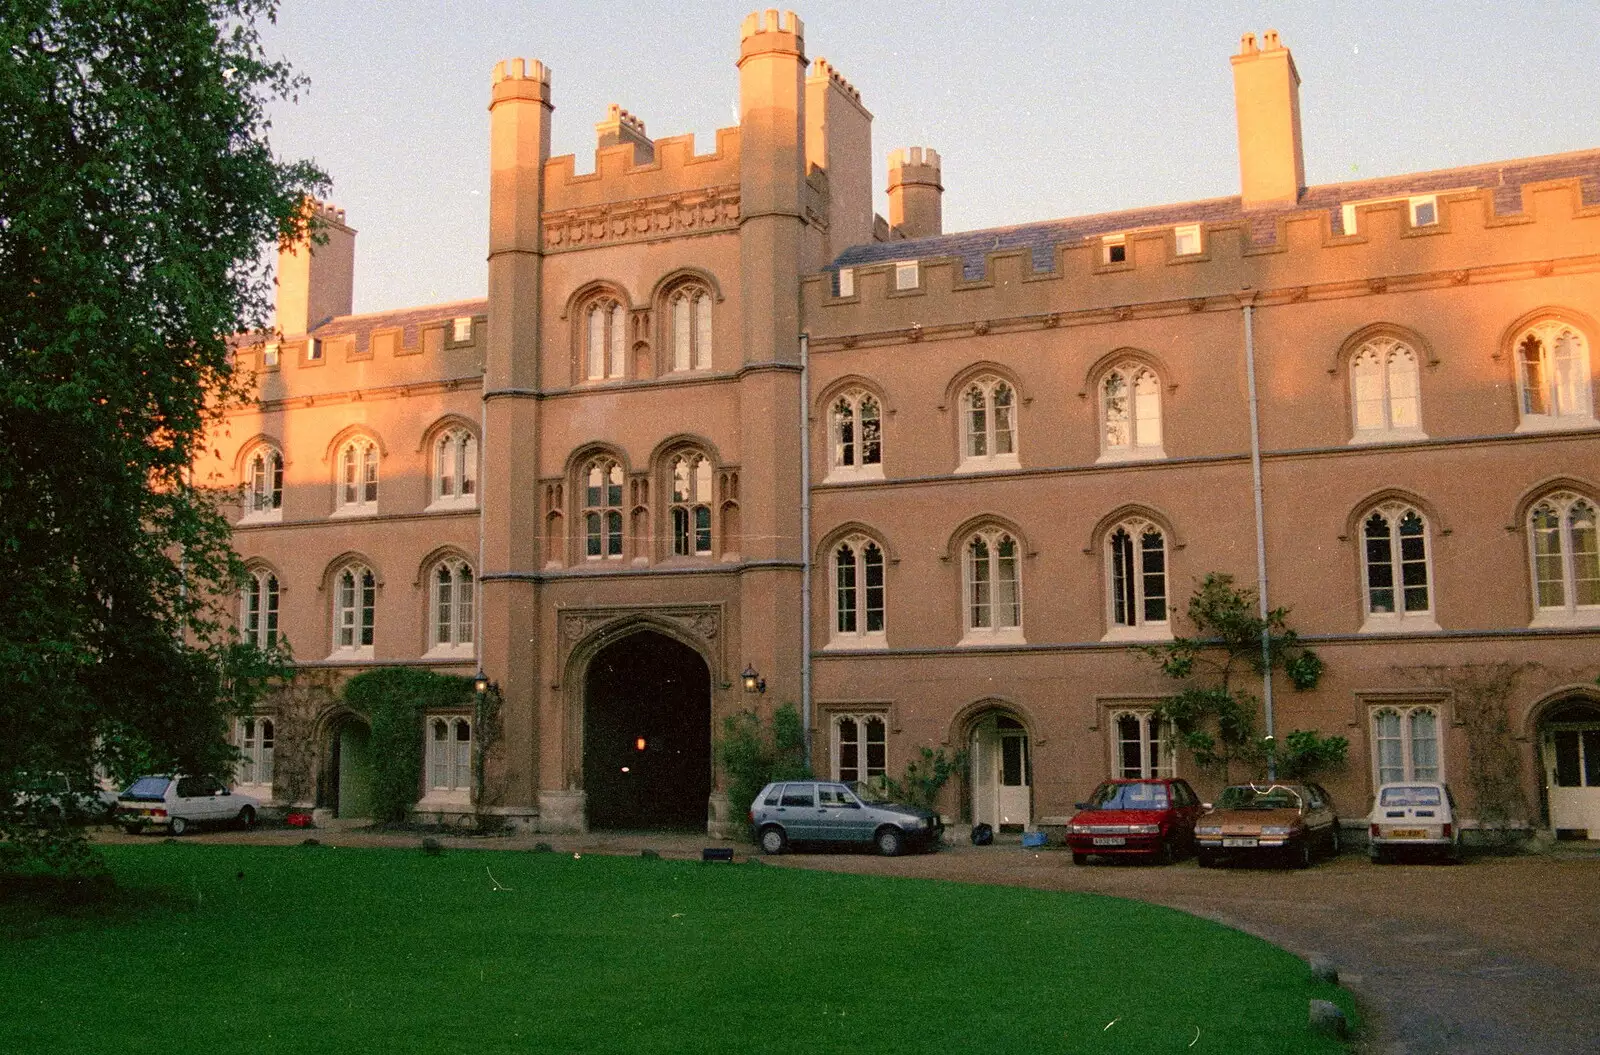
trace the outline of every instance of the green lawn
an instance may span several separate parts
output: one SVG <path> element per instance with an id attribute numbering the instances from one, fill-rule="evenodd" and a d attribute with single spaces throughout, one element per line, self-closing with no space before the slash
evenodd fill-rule
<path id="1" fill-rule="evenodd" d="M 0 907 L 0 1049 L 9 1055 L 138 1052 L 160 1055 L 285 1052 L 398 1053 L 593 1052 L 1010 1052 L 1245 1053 L 1341 1052 L 1342 1045 L 1306 1035 L 1307 998 L 1333 998 L 1350 1010 L 1346 993 L 1311 981 L 1301 961 L 1257 939 L 1170 910 L 1096 896 L 820 873 L 752 864 L 706 864 L 586 855 L 456 851 L 428 857 L 419 851 L 155 843 L 103 848 L 118 882 L 153 908 L 43 919 L 14 903 Z"/>

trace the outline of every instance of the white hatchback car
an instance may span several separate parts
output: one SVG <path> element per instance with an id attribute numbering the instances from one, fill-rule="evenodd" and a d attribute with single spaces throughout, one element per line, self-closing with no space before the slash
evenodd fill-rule
<path id="1" fill-rule="evenodd" d="M 146 826 L 167 827 L 173 836 L 180 836 L 196 824 L 236 824 L 247 829 L 255 825 L 260 804 L 256 798 L 232 791 L 212 777 L 153 775 L 137 779 L 119 794 L 116 821 L 130 834 L 138 834 Z"/>
<path id="2" fill-rule="evenodd" d="M 1461 853 L 1461 832 L 1456 822 L 1453 796 L 1445 783 L 1413 781 L 1381 785 L 1377 790 L 1369 819 L 1369 857 L 1373 863 L 1381 863 L 1392 858 L 1397 852 L 1414 851 L 1440 855 L 1451 861 L 1459 861 Z"/>

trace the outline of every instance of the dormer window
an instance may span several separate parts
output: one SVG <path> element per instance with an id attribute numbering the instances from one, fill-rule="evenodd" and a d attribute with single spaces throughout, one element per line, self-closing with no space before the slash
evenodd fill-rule
<path id="1" fill-rule="evenodd" d="M 470 316 L 454 318 L 452 325 L 452 341 L 457 344 L 466 343 L 472 341 L 473 320 Z"/>
<path id="2" fill-rule="evenodd" d="M 323 356 L 323 348 L 322 344 L 318 339 L 313 337 L 308 339 L 306 346 L 306 360 L 309 362 L 317 362 L 322 360 Z"/>
<path id="3" fill-rule="evenodd" d="M 1175 256 L 1199 255 L 1202 251 L 1201 227 L 1197 224 L 1177 226 L 1174 231 L 1175 243 Z"/>
<path id="4" fill-rule="evenodd" d="M 1410 208 L 1411 223 L 1413 227 L 1431 226 L 1438 223 L 1438 212 L 1436 196 L 1411 197 L 1409 204 Z"/>
<path id="5" fill-rule="evenodd" d="M 276 342 L 270 342 L 263 346 L 262 365 L 264 369 L 278 369 L 280 360 L 280 345 Z"/>
<path id="6" fill-rule="evenodd" d="M 838 294 L 840 298 L 854 296 L 854 273 L 853 268 L 841 268 L 838 273 Z"/>
<path id="7" fill-rule="evenodd" d="M 919 262 L 914 260 L 895 263 L 895 290 L 900 291 L 909 290 L 918 288 L 920 280 Z"/>
<path id="8" fill-rule="evenodd" d="M 1125 235 L 1106 235 L 1102 240 L 1102 261 L 1106 264 L 1115 264 L 1127 262 L 1127 248 Z"/>

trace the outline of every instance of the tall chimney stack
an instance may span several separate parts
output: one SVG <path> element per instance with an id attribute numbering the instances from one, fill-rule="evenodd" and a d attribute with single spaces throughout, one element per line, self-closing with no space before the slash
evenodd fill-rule
<path id="1" fill-rule="evenodd" d="M 1290 51 L 1281 44 L 1277 31 L 1268 29 L 1258 47 L 1254 33 L 1242 36 L 1240 53 L 1231 58 L 1234 78 L 1241 176 L 1242 206 L 1247 209 L 1295 203 L 1305 185 L 1299 98 L 1300 80 Z"/>
<path id="2" fill-rule="evenodd" d="M 300 338 L 331 318 L 350 314 L 352 310 L 355 230 L 345 225 L 345 210 L 308 197 L 303 206 L 309 222 L 305 236 L 293 242 L 280 245 L 276 278 L 276 319 L 279 330 L 286 339 Z"/>

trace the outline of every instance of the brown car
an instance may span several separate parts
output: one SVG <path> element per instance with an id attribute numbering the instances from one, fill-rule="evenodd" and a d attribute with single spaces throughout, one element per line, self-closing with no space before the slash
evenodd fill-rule
<path id="1" fill-rule="evenodd" d="M 1204 868 L 1232 858 L 1270 855 L 1302 867 L 1309 866 L 1316 851 L 1338 854 L 1340 844 L 1337 818 L 1329 795 L 1318 785 L 1306 782 L 1262 782 L 1226 787 L 1214 808 L 1199 818 L 1195 830 L 1198 864 Z"/>

